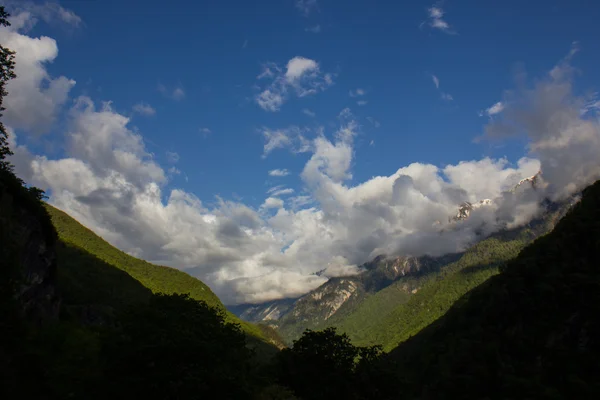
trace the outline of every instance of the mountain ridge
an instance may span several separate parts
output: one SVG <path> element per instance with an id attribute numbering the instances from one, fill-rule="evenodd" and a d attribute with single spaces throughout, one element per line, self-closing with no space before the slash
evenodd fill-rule
<path id="1" fill-rule="evenodd" d="M 117 249 L 66 213 L 46 203 L 45 207 L 58 234 L 59 242 L 59 282 L 62 283 L 61 289 L 66 295 L 65 301 L 71 305 L 70 309 L 78 315 L 84 314 L 87 320 L 107 321 L 112 313 L 111 309 L 122 306 L 114 303 L 113 298 L 121 296 L 125 302 L 135 302 L 143 300 L 145 295 L 136 289 L 125 294 L 117 294 L 109 287 L 113 282 L 104 282 L 107 290 L 100 289 L 98 282 L 94 283 L 86 274 L 93 273 L 94 279 L 103 279 L 109 270 L 106 266 L 96 272 L 84 271 L 81 266 L 94 264 L 94 258 L 106 265 L 122 271 L 138 282 L 151 293 L 180 294 L 189 294 L 192 299 L 203 301 L 224 313 L 227 321 L 238 324 L 256 346 L 260 341 L 280 346 L 267 336 L 261 327 L 240 319 L 230 312 L 206 284 L 184 272 L 170 267 L 156 265 L 136 258 Z M 93 287 L 99 294 L 92 300 L 103 304 L 89 304 L 87 291 Z M 117 278 L 115 272 L 109 272 L 123 283 L 123 278 Z M 79 261 L 86 260 L 84 264 Z M 109 303 L 109 308 L 104 307 Z"/>
<path id="2" fill-rule="evenodd" d="M 239 305 L 231 309 L 253 322 L 264 323 L 277 328 L 288 344 L 300 336 L 304 329 L 320 329 L 330 326 L 344 327 L 349 325 L 343 321 L 355 312 L 361 313 L 360 306 L 367 301 L 366 307 L 376 312 L 371 306 L 376 303 L 389 311 L 390 305 L 383 305 L 381 300 L 371 298 L 381 291 L 397 283 L 397 288 L 388 290 L 383 296 L 388 298 L 393 305 L 399 306 L 417 292 L 427 280 L 423 277 L 430 274 L 439 274 L 442 269 L 460 260 L 466 252 L 462 252 L 436 257 L 427 256 L 415 257 L 399 256 L 395 257 L 379 256 L 359 267 L 362 272 L 352 276 L 332 278 L 316 289 L 296 299 L 287 299 L 271 301 L 265 305 Z M 574 196 L 560 203 L 543 200 L 539 203 L 544 209 L 541 215 L 515 231 L 524 232 L 532 229 L 536 231 L 525 240 L 510 241 L 505 244 L 498 244 L 492 241 L 488 242 L 491 247 L 503 246 L 512 258 L 524 247 L 538 236 L 548 232 L 556 221 L 558 215 L 562 216 L 571 205 L 578 200 L 578 195 Z M 465 203 L 461 204 L 457 215 L 449 218 L 449 223 L 458 223 L 468 218 L 474 208 L 489 206 L 493 204 L 493 200 L 485 199 L 474 205 Z M 507 192 L 512 194 L 520 188 L 537 190 L 541 172 L 528 178 L 523 179 Z M 348 323 L 355 328 L 348 330 L 351 338 L 361 344 L 377 344 L 372 341 L 364 341 L 356 334 L 356 323 Z M 480 238 L 472 247 L 490 238 L 510 235 L 510 231 L 501 230 L 486 237 Z M 475 281 L 479 284 L 492 275 L 479 272 Z M 539 225 L 543 225 L 550 220 L 554 221 L 547 228 L 539 229 Z M 509 258 L 501 257 L 492 263 L 505 262 Z M 508 250 L 515 246 L 518 251 Z M 264 319 L 265 314 L 270 316 Z"/>

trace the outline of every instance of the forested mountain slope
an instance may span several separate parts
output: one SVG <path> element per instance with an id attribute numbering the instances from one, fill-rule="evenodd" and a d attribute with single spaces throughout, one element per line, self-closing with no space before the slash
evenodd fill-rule
<path id="1" fill-rule="evenodd" d="M 347 333 L 356 345 L 382 345 L 384 350 L 388 351 L 440 317 L 463 295 L 498 273 L 498 267 L 503 263 L 517 256 L 522 249 L 538 237 L 550 231 L 572 204 L 572 199 L 563 203 L 551 205 L 543 216 L 522 227 L 498 232 L 469 248 L 457 261 L 447 264 L 439 271 L 430 273 L 417 282 L 412 278 L 403 278 L 388 287 L 368 298 L 353 312 L 340 319 L 333 319 L 329 326 L 336 326 L 340 332 Z M 403 287 L 408 286 L 418 288 L 409 292 Z"/>
<path id="2" fill-rule="evenodd" d="M 600 181 L 585 190 L 582 199 L 557 225 L 551 233 L 540 238 L 521 252 L 519 256 L 500 267 L 500 273 L 462 297 L 452 306 L 448 313 L 390 353 L 387 367 L 396 371 L 395 380 L 400 383 L 396 389 L 408 398 L 536 398 L 596 398 L 600 393 L 600 366 L 598 360 L 600 350 Z"/>
<path id="3" fill-rule="evenodd" d="M 130 305 L 147 299 L 151 293 L 180 294 L 189 294 L 192 299 L 205 301 L 209 306 L 226 311 L 220 299 L 202 282 L 186 273 L 173 268 L 155 265 L 131 256 L 117 249 L 62 211 L 51 206 L 45 205 L 61 242 L 58 248 L 58 262 L 59 286 L 65 303 L 72 307 L 73 312 L 86 314 L 84 318 L 102 319 L 104 312 Z M 239 323 L 247 334 L 257 338 L 266 339 L 260 327 L 241 320 L 228 311 L 227 320 L 234 323 Z"/>
<path id="4" fill-rule="evenodd" d="M 524 226 L 508 230 L 501 230 L 475 244 L 460 254 L 451 254 L 441 257 L 379 257 L 361 266 L 364 272 L 355 276 L 334 278 L 290 304 L 289 300 L 272 302 L 267 304 L 240 308 L 243 316 L 265 321 L 276 327 L 289 345 L 306 329 L 317 330 L 335 326 L 339 332 L 347 333 L 356 345 L 381 345 L 388 351 L 444 314 L 457 299 L 471 289 L 498 273 L 498 266 L 514 257 L 528 244 L 538 237 L 550 231 L 578 197 L 574 197 L 560 203 L 543 202 L 544 210 L 540 216 Z"/>

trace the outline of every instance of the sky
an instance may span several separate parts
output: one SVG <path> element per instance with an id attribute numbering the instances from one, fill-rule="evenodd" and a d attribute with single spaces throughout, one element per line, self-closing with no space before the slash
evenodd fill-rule
<path id="1" fill-rule="evenodd" d="M 0 29 L 0 44 L 17 52 L 16 79 L 9 83 L 3 120 L 9 131 L 15 170 L 26 182 L 46 190 L 50 203 L 64 210 L 118 248 L 149 261 L 178 268 L 205 281 L 226 304 L 253 303 L 303 295 L 332 277 L 359 273 L 361 264 L 379 255 L 435 255 L 463 250 L 477 238 L 475 233 L 522 225 L 540 213 L 540 198 L 564 199 L 600 177 L 599 83 L 600 59 L 600 5 L 581 0 L 483 2 L 466 0 L 396 2 L 359 0 L 171 1 L 66 0 L 59 3 L 49 1 L 5 0 L 12 26 Z M 476 209 L 467 222 L 447 222 L 463 201 L 475 202 L 491 198 L 490 205 Z M 542 170 L 543 186 L 510 192 L 511 187 Z"/>

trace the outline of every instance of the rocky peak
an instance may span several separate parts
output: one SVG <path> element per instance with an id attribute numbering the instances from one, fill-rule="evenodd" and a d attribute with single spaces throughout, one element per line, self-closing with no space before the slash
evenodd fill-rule
<path id="1" fill-rule="evenodd" d="M 519 182 L 511 191 L 512 192 L 516 191 L 519 188 L 525 185 L 525 186 L 529 186 L 535 189 L 536 189 L 540 186 L 542 178 L 541 176 L 542 172 L 540 170 L 539 172 L 532 176 L 521 180 Z"/>
<path id="2" fill-rule="evenodd" d="M 458 211 L 456 215 L 450 218 L 450 222 L 455 221 L 464 220 L 468 218 L 473 210 L 483 206 L 488 206 L 494 203 L 491 199 L 484 199 L 475 203 L 471 203 L 466 201 L 460 204 Z"/>

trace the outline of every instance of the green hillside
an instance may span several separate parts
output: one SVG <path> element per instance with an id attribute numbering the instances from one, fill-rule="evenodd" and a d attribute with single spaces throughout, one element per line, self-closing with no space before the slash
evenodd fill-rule
<path id="1" fill-rule="evenodd" d="M 117 309 L 148 298 L 150 293 L 181 294 L 189 294 L 192 299 L 205 301 L 209 305 L 226 312 L 225 307 L 207 285 L 186 273 L 173 268 L 155 265 L 131 256 L 115 248 L 90 230 L 62 211 L 46 204 L 46 206 L 62 244 L 58 249 L 59 265 L 59 286 L 64 298 L 65 303 L 74 307 L 92 305 L 97 309 L 106 306 Z M 257 326 L 241 320 L 227 311 L 227 322 L 239 323 L 247 334 L 260 339 L 264 338 L 262 330 Z"/>
<path id="2" fill-rule="evenodd" d="M 458 260 L 445 266 L 441 270 L 419 278 L 402 278 L 386 288 L 370 296 L 351 313 L 342 318 L 330 320 L 328 326 L 336 326 L 340 332 L 347 333 L 356 345 L 382 345 L 385 351 L 389 351 L 399 343 L 407 339 L 446 313 L 453 303 L 470 290 L 498 273 L 498 266 L 517 256 L 520 251 L 537 237 L 549 231 L 564 212 L 567 206 L 562 205 L 545 215 L 545 217 L 519 229 L 499 232 L 469 248 Z M 418 288 L 415 294 L 410 294 L 412 288 Z"/>
<path id="3" fill-rule="evenodd" d="M 546 398 L 550 399 L 573 398 L 597 398 L 600 388 L 600 365 L 597 360 L 600 355 L 600 229 L 600 181 L 584 191 L 583 199 L 562 219 L 551 233 L 540 238 L 521 252 L 519 256 L 500 267 L 501 272 L 459 299 L 444 316 L 390 353 L 391 364 L 387 367 L 394 369 L 399 383 L 394 391 L 403 393 L 409 398 Z"/>

